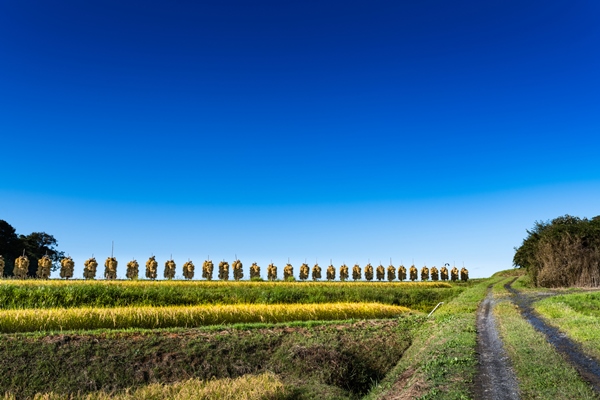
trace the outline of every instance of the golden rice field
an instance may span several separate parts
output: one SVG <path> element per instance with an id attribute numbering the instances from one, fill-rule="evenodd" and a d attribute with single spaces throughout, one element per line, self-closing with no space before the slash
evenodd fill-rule
<path id="1" fill-rule="evenodd" d="M 117 394 L 110 394 L 103 392 L 98 392 L 75 397 L 82 400 L 132 400 L 155 399 L 192 400 L 207 400 L 211 399 L 232 400 L 255 400 L 277 398 L 283 395 L 285 391 L 284 385 L 278 377 L 271 373 L 264 373 L 259 375 L 248 375 L 233 379 L 228 378 L 205 381 L 194 379 L 168 384 L 151 384 L 147 386 Z M 35 395 L 34 400 L 65 400 L 65 395 L 48 393 Z M 2 400 L 17 400 L 15 396 L 6 394 Z"/>
<path id="2" fill-rule="evenodd" d="M 149 306 L 138 306 L 103 308 L 82 307 L 78 308 L 40 309 L 27 309 L 5 310 L 0 313 L 0 332 L 5 333 L 44 331 L 113 329 L 124 329 L 133 328 L 150 329 L 183 327 L 188 328 L 209 325 L 240 323 L 276 323 L 294 321 L 366 319 L 394 318 L 411 311 L 405 307 L 376 303 L 323 303 L 319 304 L 251 304 L 153 307 Z"/>

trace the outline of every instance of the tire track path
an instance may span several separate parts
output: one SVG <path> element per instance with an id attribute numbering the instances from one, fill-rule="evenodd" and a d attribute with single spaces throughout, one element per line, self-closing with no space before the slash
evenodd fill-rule
<path id="1" fill-rule="evenodd" d="M 559 329 L 549 325 L 535 312 L 532 306 L 534 299 L 523 294 L 512 287 L 511 282 L 504 285 L 505 289 L 514 295 L 513 302 L 519 306 L 522 316 L 538 331 L 544 334 L 548 342 L 553 345 L 558 352 L 575 368 L 583 379 L 592 385 L 595 391 L 600 393 L 600 365 L 597 360 L 583 353 L 579 345 L 571 340 L 563 333 Z"/>
<path id="2" fill-rule="evenodd" d="M 478 376 L 476 381 L 475 394 L 475 399 L 506 400 L 519 399 L 519 386 L 513 370 L 512 370 L 508 356 L 505 351 L 499 335 L 493 311 L 494 301 L 492 292 L 489 288 L 487 295 L 480 305 L 477 312 L 477 351 L 479 359 L 479 367 Z"/>

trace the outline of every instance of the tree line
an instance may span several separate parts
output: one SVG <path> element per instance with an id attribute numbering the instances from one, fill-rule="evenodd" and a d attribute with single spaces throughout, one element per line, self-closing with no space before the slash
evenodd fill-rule
<path id="1" fill-rule="evenodd" d="M 525 268 L 532 281 L 536 286 L 552 287 L 565 287 L 576 286 L 595 287 L 600 286 L 600 215 L 590 219 L 566 215 L 544 222 L 536 221 L 532 229 L 527 231 L 527 236 L 523 241 L 520 247 L 516 248 L 513 263 L 515 267 Z"/>

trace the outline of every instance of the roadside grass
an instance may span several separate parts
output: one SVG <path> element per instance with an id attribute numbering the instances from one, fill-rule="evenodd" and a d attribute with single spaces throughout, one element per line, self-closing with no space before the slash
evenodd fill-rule
<path id="1" fill-rule="evenodd" d="M 230 323 L 251 323 L 255 322 L 274 323 L 289 321 L 367 319 L 394 318 L 410 312 L 409 308 L 377 303 L 329 303 L 327 304 L 278 304 L 274 305 L 256 304 L 219 305 L 209 306 L 133 307 L 49 309 L 4 310 L 0 312 L 0 332 L 5 333 L 44 331 L 139 328 L 150 329 L 177 327 L 195 327 L 209 325 L 218 325 Z"/>
<path id="2" fill-rule="evenodd" d="M 287 398 L 284 385 L 278 377 L 271 373 L 265 373 L 257 375 L 248 375 L 233 379 L 228 378 L 203 381 L 196 379 L 191 379 L 171 384 L 152 384 L 133 390 L 129 390 L 118 394 L 102 392 L 96 392 L 87 394 L 71 395 L 48 393 L 39 393 L 34 396 L 34 400 L 63 400 L 67 399 L 88 400 L 159 400 L 163 399 L 184 400 L 210 400 L 214 399 L 233 400 L 274 400 Z M 3 400 L 18 400 L 14 395 L 4 394 Z"/>
<path id="3" fill-rule="evenodd" d="M 315 282 L 185 281 L 150 281 L 144 280 L 118 281 L 12 280 L 0 280 L 0 309 L 34 309 L 88 307 L 163 306 L 183 306 L 217 304 L 284 304 L 307 303 L 362 302 L 375 302 L 393 305 L 398 305 L 421 311 L 428 310 L 441 301 L 448 301 L 469 287 L 473 283 L 421 282 Z"/>
<path id="4" fill-rule="evenodd" d="M 472 399 L 473 382 L 477 372 L 476 335 L 476 311 L 480 302 L 486 295 L 488 286 L 505 278 L 494 277 L 479 282 L 448 303 L 444 305 L 429 319 L 424 319 L 422 324 L 416 328 L 414 341 L 400 361 L 381 383 L 375 386 L 365 399 L 370 400 L 390 398 L 451 399 Z"/>
<path id="5" fill-rule="evenodd" d="M 225 327 L 221 330 L 197 329 L 170 331 L 118 332 L 40 335 L 36 334 L 2 335 L 0 342 L 0 394 L 9 393 L 20 399 L 33 397 L 37 393 L 52 393 L 63 396 L 73 393 L 87 394 L 100 392 L 118 394 L 154 384 L 170 385 L 192 379 L 205 381 L 215 379 L 234 378 L 271 372 L 285 385 L 285 399 L 358 399 L 369 391 L 374 382 L 381 381 L 402 356 L 411 343 L 414 329 L 423 322 L 424 316 L 415 315 L 394 319 L 313 324 L 307 323 L 272 325 L 244 329 Z"/>
<path id="6" fill-rule="evenodd" d="M 494 306 L 494 313 L 500 334 L 519 383 L 520 395 L 522 399 L 596 399 L 597 397 L 591 387 L 581 379 L 576 370 L 565 361 L 546 340 L 543 334 L 538 332 L 523 318 L 515 305 L 509 301 L 501 294 L 497 298 L 505 299 Z M 494 287 L 502 288 L 504 282 L 501 282 Z"/>
<path id="7" fill-rule="evenodd" d="M 593 356 L 597 359 L 600 359 L 600 293 L 596 292 L 592 293 L 577 293 L 557 296 L 544 299 L 534 303 L 533 308 L 551 325 L 556 327 L 567 334 L 572 339 L 580 344 L 585 352 Z"/>

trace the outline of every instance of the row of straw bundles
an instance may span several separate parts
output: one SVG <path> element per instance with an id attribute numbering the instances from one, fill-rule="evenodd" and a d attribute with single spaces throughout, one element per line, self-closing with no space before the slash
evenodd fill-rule
<path id="1" fill-rule="evenodd" d="M 74 273 L 74 266 L 75 264 L 72 258 L 69 256 L 70 257 L 63 258 L 60 262 L 61 266 L 60 275 L 61 278 L 68 279 L 72 278 Z"/>
<path id="2" fill-rule="evenodd" d="M 421 270 L 421 280 L 448 281 L 448 269 L 444 266 L 439 270 L 434 266 L 429 270 L 425 265 Z M 52 262 L 47 255 L 38 260 L 37 277 L 44 279 L 49 279 Z M 16 259 L 14 273 L 17 278 L 25 278 L 28 272 L 29 262 L 28 257 L 24 255 Z M 397 279 L 401 281 L 406 280 L 406 269 L 402 264 L 397 269 L 391 264 L 387 269 L 387 280 L 392 281 Z M 61 278 L 73 278 L 74 262 L 70 256 L 61 260 Z M 98 264 L 94 257 L 84 262 L 84 279 L 95 279 Z M 105 279 L 116 279 L 117 261 L 114 257 L 108 257 L 105 263 Z M 155 256 L 151 256 L 146 263 L 146 279 L 156 279 L 158 266 Z M 459 271 L 455 266 L 450 273 L 451 281 L 468 281 L 468 270 L 464 267 Z M 127 279 L 138 279 L 139 265 L 135 259 L 127 263 Z M 176 264 L 172 259 L 165 262 L 164 278 L 174 279 L 176 271 Z M 203 263 L 202 278 L 212 280 L 214 265 L 209 259 Z M 240 260 L 236 260 L 232 263 L 234 280 L 239 280 L 243 278 L 243 266 Z M 183 276 L 187 279 L 193 279 L 195 267 L 192 261 L 188 260 L 183 266 Z M 229 265 L 225 260 L 219 263 L 219 279 L 227 281 L 229 277 Z M 260 279 L 260 267 L 257 263 L 253 263 L 250 268 L 250 279 Z M 305 263 L 300 266 L 300 280 L 304 281 L 309 278 L 310 267 Z M 268 279 L 272 281 L 277 279 L 277 268 L 272 262 L 267 269 Z M 367 281 L 373 280 L 374 276 L 373 266 L 369 263 L 365 266 L 364 277 Z M 321 267 L 316 263 L 312 269 L 312 279 L 316 281 L 322 278 Z M 328 282 L 336 279 L 336 268 L 330 264 L 326 272 Z M 293 279 L 293 266 L 288 263 L 284 269 L 284 280 Z M 348 267 L 344 263 L 340 268 L 340 281 L 346 281 L 349 277 Z M 361 267 L 357 264 L 353 266 L 352 275 L 353 280 L 361 280 Z M 376 270 L 376 279 L 380 281 L 384 280 L 386 269 L 380 264 Z M 416 281 L 418 277 L 417 270 L 413 264 L 410 268 L 410 281 Z M 0 257 L 0 275 L 3 271 L 5 261 Z"/>
<path id="3" fill-rule="evenodd" d="M 183 266 L 183 274 L 185 278 L 189 280 L 193 279 L 195 270 L 195 266 L 191 260 L 188 260 Z"/>
<path id="4" fill-rule="evenodd" d="M 191 306 L 172 306 L 162 307 L 140 306 L 101 308 L 85 307 L 61 309 L 28 309 L 4 310 L 0 315 L 0 332 L 5 333 L 62 330 L 121 329 L 134 328 L 152 329 L 178 327 L 193 327 L 229 323 L 278 323 L 290 321 L 363 319 L 395 318 L 411 310 L 405 307 L 376 303 L 323 303 L 319 304 L 250 304 Z"/>
<path id="5" fill-rule="evenodd" d="M 45 255 L 40 259 L 38 261 L 38 269 L 36 274 L 38 278 L 43 279 L 49 279 L 51 271 L 52 264 L 52 260 L 46 255 Z"/>
<path id="6" fill-rule="evenodd" d="M 4 259 L 2 255 L 0 255 L 0 278 L 2 277 L 4 273 L 5 263 Z"/>
<path id="7" fill-rule="evenodd" d="M 234 279 L 237 281 L 241 280 L 243 277 L 243 272 L 242 268 L 243 266 L 242 262 L 238 259 L 232 263 L 233 275 Z"/>

